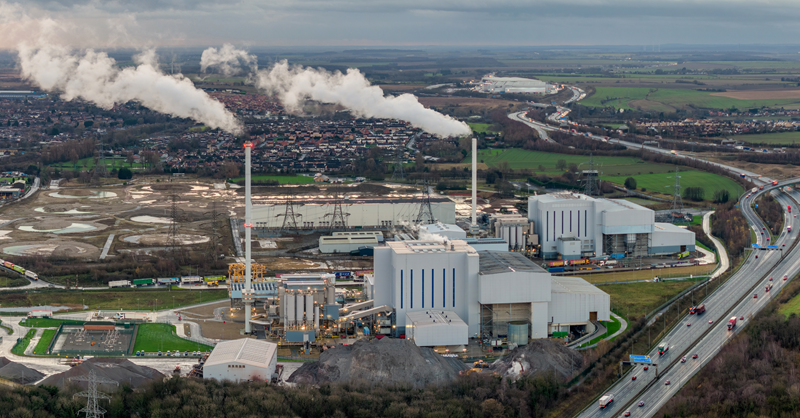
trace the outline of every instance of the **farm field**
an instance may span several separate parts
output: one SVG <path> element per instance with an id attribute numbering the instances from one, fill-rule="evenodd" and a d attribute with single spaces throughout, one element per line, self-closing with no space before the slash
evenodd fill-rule
<path id="1" fill-rule="evenodd" d="M 697 280 L 671 281 L 654 283 L 650 282 L 604 285 L 599 288 L 610 295 L 612 308 L 620 314 L 624 315 L 636 317 L 647 314 L 661 305 L 682 291 L 690 287 L 696 283 Z"/>
<path id="2" fill-rule="evenodd" d="M 538 173 L 561 173 L 556 168 L 557 162 L 562 159 L 568 164 L 574 163 L 579 165 L 588 161 L 588 156 L 551 153 L 524 150 L 520 149 L 488 149 L 479 151 L 478 161 L 490 166 L 496 166 L 503 162 L 507 162 L 512 169 L 530 169 Z M 643 161 L 634 157 L 619 157 L 597 156 L 593 158 L 595 163 L 601 165 L 603 172 L 626 176 L 646 172 L 652 172 L 665 173 L 672 169 L 670 165 L 647 164 Z M 471 155 L 468 155 L 461 163 L 471 163 Z M 539 170 L 540 165 L 545 170 Z"/>
<path id="3" fill-rule="evenodd" d="M 738 135 L 733 137 L 735 140 L 753 144 L 785 145 L 792 145 L 800 142 L 800 132 L 780 132 L 776 133 L 743 135 Z"/>
<path id="4" fill-rule="evenodd" d="M 198 304 L 228 298 L 227 290 L 188 290 L 173 288 L 173 292 L 166 289 L 148 290 L 127 289 L 70 291 L 66 290 L 44 290 L 36 292 L 12 291 L 6 291 L 0 294 L 0 305 L 5 307 L 50 306 L 70 306 L 77 310 L 83 310 L 81 306 L 88 306 L 87 309 L 124 310 L 152 310 L 155 306 L 156 310 L 168 309 L 173 307 L 173 299 L 175 307 Z"/>
<path id="5" fill-rule="evenodd" d="M 779 306 L 778 313 L 788 317 L 793 314 L 800 315 L 800 295 L 797 295 L 783 304 Z"/>
<path id="6" fill-rule="evenodd" d="M 261 175 L 251 176 L 252 183 L 264 182 L 271 181 L 277 181 L 281 184 L 306 184 L 314 182 L 314 178 L 310 176 L 279 176 Z M 244 177 L 239 177 L 230 180 L 235 183 L 239 181 L 245 181 Z"/>
<path id="7" fill-rule="evenodd" d="M 680 182 L 682 189 L 689 187 L 702 187 L 705 191 L 705 199 L 710 201 L 715 191 L 724 189 L 729 191 L 730 196 L 736 196 L 740 195 L 743 189 L 739 184 L 728 178 L 715 174 L 700 171 L 690 170 L 690 171 L 680 171 Z M 674 182 L 674 172 L 669 173 L 660 173 L 635 175 L 629 176 L 636 179 L 638 189 L 646 188 L 648 192 L 653 192 L 671 194 L 673 190 Z M 616 184 L 623 185 L 628 176 L 602 176 L 601 178 Z"/>
<path id="8" fill-rule="evenodd" d="M 741 109 L 756 108 L 764 106 L 785 107 L 795 107 L 800 106 L 800 98 L 774 98 L 750 99 L 746 100 L 723 96 L 727 93 L 716 93 L 691 89 L 654 87 L 655 88 L 633 87 L 612 87 L 598 86 L 594 94 L 581 101 L 582 105 L 600 107 L 613 106 L 617 108 L 631 110 L 639 107 L 645 110 L 660 111 L 691 106 L 718 109 L 728 109 L 733 107 Z M 605 102 L 608 98 L 618 98 L 615 100 Z"/>
<path id="9" fill-rule="evenodd" d="M 182 351 L 210 351 L 212 347 L 192 341 L 181 338 L 177 336 L 174 325 L 155 323 L 147 323 L 139 325 L 133 350 L 138 351 L 142 350 L 147 352 L 172 351 L 177 350 Z"/>

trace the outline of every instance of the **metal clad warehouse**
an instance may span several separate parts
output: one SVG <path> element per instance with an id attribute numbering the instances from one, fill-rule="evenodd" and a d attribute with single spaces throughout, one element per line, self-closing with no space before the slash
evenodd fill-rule
<path id="1" fill-rule="evenodd" d="M 266 341 L 245 338 L 236 340 L 224 341 L 217 344 L 205 363 L 203 367 L 203 379 L 216 379 L 220 381 L 227 380 L 238 382 L 252 380 L 260 380 L 269 382 L 276 370 L 277 362 L 277 345 Z"/>

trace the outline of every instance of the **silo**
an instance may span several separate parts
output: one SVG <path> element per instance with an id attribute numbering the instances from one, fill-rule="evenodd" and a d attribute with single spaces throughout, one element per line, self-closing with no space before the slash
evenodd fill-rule
<path id="1" fill-rule="evenodd" d="M 305 297 L 305 314 L 306 324 L 310 327 L 313 325 L 314 321 L 313 322 L 314 306 L 314 298 L 313 294 L 306 294 Z"/>
<path id="2" fill-rule="evenodd" d="M 508 228 L 508 233 L 507 231 L 509 247 L 513 249 L 517 246 L 516 226 L 512 225 L 510 225 L 506 228 Z"/>
<path id="3" fill-rule="evenodd" d="M 301 327 L 303 322 L 304 302 L 304 296 L 299 293 L 296 296 L 296 304 L 295 309 L 296 325 Z"/>
<path id="4" fill-rule="evenodd" d="M 525 246 L 525 241 L 523 233 L 523 225 L 518 224 L 515 229 L 516 229 L 517 239 L 517 244 L 518 248 L 523 249 Z"/>
<path id="5" fill-rule="evenodd" d="M 523 346 L 528 344 L 529 336 L 529 324 L 525 321 L 512 321 L 508 323 L 508 343 L 515 343 L 519 346 Z"/>
<path id="6" fill-rule="evenodd" d="M 286 299 L 285 288 L 281 286 L 278 290 L 278 298 L 280 305 L 280 312 L 279 316 L 285 320 L 286 314 Z"/>
<path id="7" fill-rule="evenodd" d="M 285 325 L 287 327 L 291 327 L 295 325 L 295 295 L 290 293 L 286 294 L 284 298 L 286 302 L 285 313 L 286 322 Z"/>
<path id="8" fill-rule="evenodd" d="M 327 299 L 324 304 L 331 305 L 336 304 L 335 295 L 335 288 L 332 284 L 328 284 L 327 291 Z"/>
<path id="9" fill-rule="evenodd" d="M 315 306 L 314 322 L 314 329 L 319 331 L 320 306 Z"/>

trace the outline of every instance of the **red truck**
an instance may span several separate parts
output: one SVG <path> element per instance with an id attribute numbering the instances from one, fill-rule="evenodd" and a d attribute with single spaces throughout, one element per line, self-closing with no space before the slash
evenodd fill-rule
<path id="1" fill-rule="evenodd" d="M 737 317 L 733 316 L 728 322 L 727 326 L 728 330 L 732 330 L 735 326 L 737 321 Z"/>
<path id="2" fill-rule="evenodd" d="M 702 305 L 697 306 L 694 313 L 698 314 L 698 315 L 703 313 L 705 312 L 705 308 L 704 304 L 700 304 Z"/>

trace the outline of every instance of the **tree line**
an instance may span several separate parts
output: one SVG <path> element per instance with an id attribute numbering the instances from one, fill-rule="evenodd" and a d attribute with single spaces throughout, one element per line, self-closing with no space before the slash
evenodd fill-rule
<path id="1" fill-rule="evenodd" d="M 756 213 L 766 222 L 767 227 L 773 235 L 778 235 L 781 233 L 783 214 L 782 206 L 774 199 L 770 193 L 765 193 L 755 202 L 757 207 L 755 209 Z"/>
<path id="2" fill-rule="evenodd" d="M 732 257 L 737 257 L 743 254 L 745 248 L 750 246 L 751 241 L 750 230 L 747 222 L 739 208 L 735 207 L 735 202 L 728 202 L 717 207 L 715 212 L 712 216 L 712 222 L 711 229 L 712 235 L 720 238 L 722 242 L 726 245 L 729 252 Z"/>

